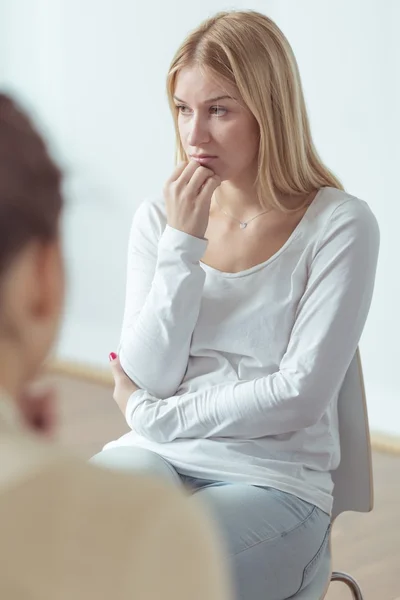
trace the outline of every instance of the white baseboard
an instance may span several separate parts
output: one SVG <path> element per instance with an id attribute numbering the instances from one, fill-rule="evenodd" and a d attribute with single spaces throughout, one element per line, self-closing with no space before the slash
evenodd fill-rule
<path id="1" fill-rule="evenodd" d="M 71 361 L 59 360 L 53 360 L 48 363 L 47 367 L 49 372 L 55 374 L 88 381 L 102 385 L 112 386 L 113 380 L 111 373 L 107 372 L 106 370 L 81 363 Z M 400 436 L 386 434 L 384 433 L 371 431 L 371 445 L 373 450 L 398 455 L 400 455 Z"/>

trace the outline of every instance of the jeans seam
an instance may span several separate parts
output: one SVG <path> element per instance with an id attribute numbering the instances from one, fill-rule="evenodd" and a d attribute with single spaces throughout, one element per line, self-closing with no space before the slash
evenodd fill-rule
<path id="1" fill-rule="evenodd" d="M 307 563 L 303 570 L 302 580 L 300 585 L 298 589 L 295 593 L 295 595 L 299 593 L 303 588 L 308 569 L 309 569 L 316 560 L 318 560 L 324 550 L 332 528 L 332 524 L 330 523 L 326 531 L 323 539 L 320 546 L 317 551 L 313 558 Z"/>
<path id="2" fill-rule="evenodd" d="M 314 505 L 309 514 L 305 518 L 290 529 L 286 530 L 281 533 L 269 538 L 264 539 L 254 543 L 247 547 L 232 555 L 232 556 L 236 556 L 263 543 L 267 543 L 272 542 L 276 540 L 292 533 L 307 523 L 308 519 L 309 520 L 318 508 Z"/>

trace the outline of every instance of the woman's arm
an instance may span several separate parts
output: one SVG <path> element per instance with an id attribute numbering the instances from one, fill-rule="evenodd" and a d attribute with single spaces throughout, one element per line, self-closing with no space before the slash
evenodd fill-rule
<path id="1" fill-rule="evenodd" d="M 204 237 L 207 228 L 212 195 L 222 181 L 211 171 L 193 160 L 178 165 L 164 187 L 164 195 L 167 218 L 166 229 L 161 228 L 155 207 L 151 216 L 150 207 L 147 203 L 135 215 L 130 237 L 125 312 L 122 335 L 119 350 L 121 365 L 128 376 L 140 387 L 162 399 L 176 393 L 186 371 L 192 334 L 198 317 L 205 276 L 199 262 L 205 251 L 207 243 Z"/>
<path id="2" fill-rule="evenodd" d="M 127 375 L 141 388 L 160 398 L 164 398 L 175 394 L 183 378 L 187 365 L 191 338 L 198 316 L 205 276 L 199 262 L 206 249 L 207 242 L 167 226 L 163 232 L 156 207 L 146 202 L 140 206 L 135 214 L 130 234 L 125 309 L 119 352 L 121 364 Z"/>
<path id="3" fill-rule="evenodd" d="M 336 209 L 322 234 L 311 264 L 307 288 L 299 304 L 288 348 L 276 373 L 250 381 L 242 381 L 214 386 L 196 393 L 170 398 L 164 401 L 156 400 L 142 391 L 133 394 L 127 403 L 126 416 L 129 425 L 140 434 L 161 442 L 187 437 L 195 438 L 219 436 L 253 438 L 292 432 L 311 426 L 319 421 L 332 398 L 338 392 L 357 347 L 368 313 L 372 297 L 379 246 L 379 230 L 375 219 L 365 202 L 348 201 Z"/>

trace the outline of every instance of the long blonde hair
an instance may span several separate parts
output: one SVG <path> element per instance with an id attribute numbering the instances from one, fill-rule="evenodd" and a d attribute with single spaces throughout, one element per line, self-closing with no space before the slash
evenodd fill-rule
<path id="1" fill-rule="evenodd" d="M 219 13 L 204 22 L 186 38 L 174 56 L 167 78 L 167 93 L 174 118 L 176 135 L 176 157 L 178 161 L 185 160 L 186 156 L 180 139 L 177 121 L 177 110 L 173 99 L 177 75 L 183 68 L 195 65 L 208 70 L 221 83 L 233 84 L 238 90 L 242 100 L 258 122 L 259 132 L 258 173 L 256 183 L 259 200 L 262 206 L 287 210 L 278 199 L 276 193 L 295 196 L 306 194 L 325 186 L 343 189 L 342 184 L 323 163 L 314 147 L 297 63 L 289 42 L 274 22 L 263 14 L 253 11 L 230 11 Z"/>

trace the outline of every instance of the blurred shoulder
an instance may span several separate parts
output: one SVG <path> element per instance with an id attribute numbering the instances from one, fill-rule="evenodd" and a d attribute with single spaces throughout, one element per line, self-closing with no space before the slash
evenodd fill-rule
<path id="1" fill-rule="evenodd" d="M 32 444 L 32 453 L 36 454 L 35 467 L 8 479 L 7 485 L 0 486 L 0 523 L 2 530 L 0 556 L 3 566 L 2 575 L 7 571 L 7 580 L 0 578 L 0 593 L 2 597 L 14 597 L 7 593 L 16 586 L 21 572 L 26 574 L 34 589 L 40 589 L 45 581 L 50 594 L 42 594 L 42 598 L 53 598 L 59 582 L 60 573 L 71 590 L 71 597 L 78 598 L 111 597 L 116 581 L 121 585 L 121 598 L 139 597 L 145 599 L 164 597 L 183 598 L 191 582 L 204 566 L 205 570 L 192 597 L 196 600 L 222 600 L 226 598 L 227 581 L 223 574 L 221 552 L 214 534 L 211 521 L 202 508 L 189 498 L 182 488 L 142 475 L 124 474 L 92 465 L 54 449 L 54 454 L 47 445 L 47 460 L 44 446 Z M 85 567 L 85 573 L 82 577 L 82 563 Z M 157 577 L 153 575 L 157 564 Z"/>

